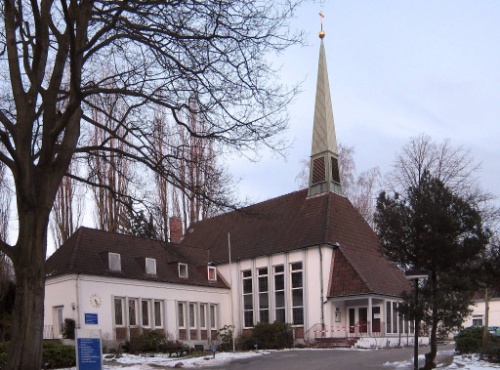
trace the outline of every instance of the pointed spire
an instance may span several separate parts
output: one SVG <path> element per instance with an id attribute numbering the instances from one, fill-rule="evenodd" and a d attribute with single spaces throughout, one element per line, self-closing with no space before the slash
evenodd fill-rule
<path id="1" fill-rule="evenodd" d="M 311 154 L 309 188 L 308 195 L 310 196 L 331 191 L 342 195 L 342 191 L 338 160 L 338 150 L 336 138 L 328 76 L 326 61 L 325 50 L 323 40 L 325 36 L 323 29 L 323 13 L 320 11 L 321 26 L 321 30 L 319 34 L 321 41 L 319 57 L 317 82 L 313 130 L 313 136 Z"/>

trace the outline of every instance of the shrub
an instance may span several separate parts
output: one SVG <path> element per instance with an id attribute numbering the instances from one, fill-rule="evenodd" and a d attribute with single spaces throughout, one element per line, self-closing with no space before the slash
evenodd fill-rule
<path id="1" fill-rule="evenodd" d="M 143 347 L 142 351 L 147 352 L 156 352 L 160 351 L 163 346 L 167 343 L 167 339 L 165 333 L 161 331 L 151 330 L 153 331 L 145 331 L 142 333 L 143 341 Z"/>
<path id="2" fill-rule="evenodd" d="M 43 341 L 43 363 L 46 369 L 66 368 L 76 366 L 75 347 L 73 346 L 64 345 L 57 340 Z M 0 343 L 0 370 L 4 369 L 7 357 L 8 342 L 4 343 Z"/>
<path id="3" fill-rule="evenodd" d="M 1 353 L 0 354 L 0 370 L 3 370 L 5 367 L 7 359 L 7 353 L 3 352 Z"/>
<path id="4" fill-rule="evenodd" d="M 483 327 L 469 327 L 464 329 L 455 337 L 456 347 L 457 352 L 462 353 L 480 353 L 482 343 Z M 491 340 L 491 334 L 488 334 Z"/>
<path id="5" fill-rule="evenodd" d="M 495 336 L 492 336 L 485 347 L 481 350 L 481 354 L 483 358 L 491 362 L 500 362 L 500 338 Z"/>
<path id="6" fill-rule="evenodd" d="M 145 330 L 140 333 L 137 333 L 131 336 L 130 340 L 125 343 L 124 350 L 130 353 L 157 352 L 169 353 L 177 351 L 180 353 L 181 350 L 186 351 L 188 348 L 182 343 L 178 341 L 173 341 L 168 339 L 168 335 L 161 331 L 149 330 Z"/>
<path id="7" fill-rule="evenodd" d="M 76 328 L 75 320 L 74 320 L 70 318 L 66 318 L 65 320 L 64 318 L 63 333 L 63 337 L 67 339 L 71 339 L 74 340 L 75 338 L 75 326 Z"/>
<path id="8" fill-rule="evenodd" d="M 267 323 L 261 322 L 256 325 L 253 330 L 251 336 L 245 337 L 240 337 L 240 345 L 245 349 L 253 349 L 256 344 L 258 349 L 280 349 L 293 347 L 293 331 L 291 325 L 277 321 L 273 323 Z"/>
<path id="9" fill-rule="evenodd" d="M 49 342 L 44 342 L 43 351 L 43 363 L 45 364 L 45 368 L 50 369 L 63 368 L 72 367 L 76 365 L 75 351 L 75 347 L 61 344 L 54 341 Z"/>
<path id="10" fill-rule="evenodd" d="M 232 343 L 234 332 L 234 326 L 232 325 L 224 325 L 219 331 L 219 336 L 221 343 L 221 349 L 224 351 L 228 351 L 232 349 Z"/>

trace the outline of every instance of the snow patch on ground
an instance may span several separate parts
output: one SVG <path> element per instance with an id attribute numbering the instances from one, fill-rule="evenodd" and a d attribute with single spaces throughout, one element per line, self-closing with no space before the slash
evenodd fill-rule
<path id="1" fill-rule="evenodd" d="M 158 370 L 158 367 L 174 368 L 177 364 L 182 363 L 182 368 L 202 368 L 208 366 L 218 366 L 226 364 L 232 361 L 240 360 L 260 356 L 269 355 L 272 351 L 259 350 L 261 351 L 243 352 L 225 352 L 217 353 L 214 359 L 212 354 L 195 357 L 169 358 L 168 355 L 159 354 L 153 355 L 138 355 L 124 354 L 120 357 L 116 359 L 105 358 L 103 370 L 117 370 L 121 369 L 132 370 Z M 480 360 L 478 356 L 474 355 L 454 355 L 454 350 L 438 351 L 438 360 L 443 360 L 437 367 L 441 370 L 451 370 L 455 369 L 468 370 L 487 370 L 500 369 L 500 364 L 493 364 Z M 399 362 L 388 362 L 382 365 L 388 369 L 411 369 L 413 364 L 413 358 L 409 358 L 408 360 Z M 421 365 L 424 361 L 424 357 L 422 354 L 419 359 Z M 301 349 L 301 351 L 317 350 L 319 349 Z M 76 370 L 76 367 L 61 370 Z"/>
<path id="2" fill-rule="evenodd" d="M 448 350 L 446 351 L 439 351 L 437 358 L 445 358 L 447 357 L 452 358 L 452 363 L 448 365 L 438 362 L 437 368 L 441 370 L 450 370 L 454 369 L 469 370 L 483 370 L 500 369 L 500 364 L 493 364 L 479 359 L 479 356 L 475 355 L 454 355 L 454 350 Z M 411 369 L 413 365 L 413 358 L 406 361 L 396 362 L 388 362 L 384 364 L 384 367 L 398 369 Z M 419 355 L 419 361 L 420 367 L 425 362 L 425 355 Z"/>

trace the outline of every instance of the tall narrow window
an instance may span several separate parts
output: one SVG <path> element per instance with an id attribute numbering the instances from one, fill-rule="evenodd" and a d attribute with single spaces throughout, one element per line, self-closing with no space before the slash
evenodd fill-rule
<path id="1" fill-rule="evenodd" d="M 163 314 L 162 302 L 160 301 L 154 301 L 154 319 L 155 327 L 163 327 L 163 322 L 162 318 Z"/>
<path id="2" fill-rule="evenodd" d="M 260 322 L 264 322 L 269 323 L 269 296 L 268 271 L 267 267 L 265 268 L 258 268 L 258 278 L 259 300 L 259 316 Z"/>
<path id="3" fill-rule="evenodd" d="M 149 327 L 150 325 L 150 318 L 149 320 L 150 314 L 149 312 L 150 308 L 150 302 L 147 300 L 142 300 L 141 302 L 141 306 L 142 326 L 145 327 Z"/>
<path id="4" fill-rule="evenodd" d="M 398 333 L 398 303 L 396 302 L 392 302 L 393 310 L 392 308 L 393 328 L 393 333 Z"/>
<path id="5" fill-rule="evenodd" d="M 253 327 L 253 289 L 252 274 L 251 270 L 242 271 L 243 295 L 243 305 L 244 323 L 244 327 Z"/>
<path id="6" fill-rule="evenodd" d="M 199 322 L 200 328 L 205 329 L 206 329 L 207 325 L 206 324 L 206 304 L 200 304 L 199 307 Z"/>
<path id="7" fill-rule="evenodd" d="M 194 303 L 190 303 L 189 306 L 189 324 L 190 328 L 196 328 L 196 308 Z"/>
<path id="8" fill-rule="evenodd" d="M 387 333 L 392 333 L 392 311 L 391 302 L 386 302 L 386 327 Z"/>
<path id="9" fill-rule="evenodd" d="M 274 280 L 275 302 L 275 321 L 286 322 L 285 307 L 285 293 L 284 270 L 284 265 L 274 266 Z"/>
<path id="10" fill-rule="evenodd" d="M 56 327 L 58 328 L 59 335 L 62 335 L 63 333 L 64 325 L 63 312 L 63 308 L 64 307 L 60 306 L 55 308 L 56 311 L 57 323 Z"/>
<path id="11" fill-rule="evenodd" d="M 114 298 L 114 308 L 115 322 L 115 326 L 123 326 L 124 324 L 124 318 L 123 320 L 124 314 L 124 303 L 123 305 L 124 299 L 122 298 Z"/>
<path id="12" fill-rule="evenodd" d="M 185 328 L 185 324 L 184 311 L 185 303 L 181 302 L 179 302 L 178 305 L 178 324 L 179 328 Z"/>
<path id="13" fill-rule="evenodd" d="M 214 305 L 210 305 L 210 328 L 212 329 L 216 329 L 217 327 L 217 307 Z"/>
<path id="14" fill-rule="evenodd" d="M 129 325 L 132 326 L 136 326 L 137 324 L 137 301 L 134 299 L 129 299 L 128 302 L 129 321 Z"/>
<path id="15" fill-rule="evenodd" d="M 303 279 L 302 262 L 291 263 L 291 282 L 292 304 L 292 309 L 293 325 L 304 325 L 304 315 L 303 292 Z"/>

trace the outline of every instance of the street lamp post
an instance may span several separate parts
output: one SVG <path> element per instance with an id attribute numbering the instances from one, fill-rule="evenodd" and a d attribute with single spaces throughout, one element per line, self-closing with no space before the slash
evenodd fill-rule
<path id="1" fill-rule="evenodd" d="M 418 351 L 419 343 L 418 345 L 419 331 L 419 323 L 420 321 L 418 309 L 418 301 L 419 295 L 418 291 L 419 285 L 419 279 L 424 279 L 428 278 L 428 274 L 421 271 L 411 270 L 404 274 L 408 280 L 413 280 L 415 287 L 415 305 L 414 328 L 414 370 L 418 370 Z"/>

